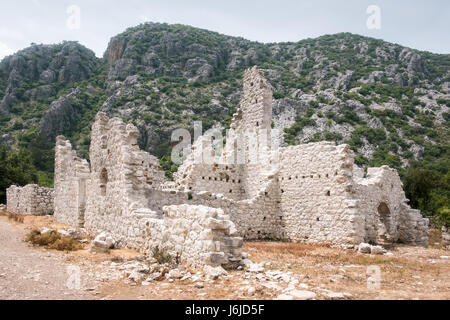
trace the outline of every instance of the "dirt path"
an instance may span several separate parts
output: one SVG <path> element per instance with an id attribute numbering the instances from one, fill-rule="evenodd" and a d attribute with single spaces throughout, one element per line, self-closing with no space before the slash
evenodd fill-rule
<path id="1" fill-rule="evenodd" d="M 29 246 L 23 241 L 26 231 L 22 228 L 13 225 L 4 217 L 0 217 L 0 299 L 33 299 L 40 300 L 53 299 L 61 300 L 72 299 L 89 299 L 93 298 L 92 294 L 83 290 L 83 280 L 80 276 L 80 282 L 73 276 L 78 271 L 75 269 L 66 269 L 71 265 L 65 261 L 64 254 L 57 253 L 44 250 L 37 250 Z"/>

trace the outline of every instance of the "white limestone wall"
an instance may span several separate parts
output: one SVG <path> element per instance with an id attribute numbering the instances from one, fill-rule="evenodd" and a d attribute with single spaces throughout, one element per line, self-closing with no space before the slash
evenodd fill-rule
<path id="1" fill-rule="evenodd" d="M 166 180 L 158 160 L 153 156 L 139 149 L 137 141 L 139 132 L 135 126 L 125 124 L 118 118 L 109 119 L 104 113 L 99 113 L 92 128 L 92 140 L 90 149 L 91 171 L 90 183 L 88 187 L 86 217 L 86 228 L 96 227 L 99 220 L 108 221 L 113 219 L 112 217 L 128 216 L 132 215 L 134 209 L 146 207 L 147 203 L 146 194 L 148 190 L 159 188 Z"/>
<path id="2" fill-rule="evenodd" d="M 443 226 L 441 230 L 442 232 L 442 244 L 445 248 L 450 249 L 450 231 L 448 227 L 444 226 Z"/>
<path id="3" fill-rule="evenodd" d="M 206 191 L 219 194 L 223 194 L 232 199 L 239 200 L 244 196 L 245 192 L 239 170 L 234 165 L 216 164 L 208 165 L 210 164 L 192 164 L 192 167 L 187 168 L 188 172 L 179 173 L 182 177 L 184 176 L 185 180 L 181 182 L 178 180 L 181 191 L 182 190 L 197 192 Z"/>
<path id="4" fill-rule="evenodd" d="M 146 208 L 136 208 L 129 211 L 127 215 L 117 214 L 103 214 L 90 215 L 86 221 L 87 229 L 92 233 L 109 232 L 117 242 L 119 246 L 134 249 L 151 255 L 155 247 L 165 250 L 180 263 L 195 266 L 200 266 L 204 264 L 215 265 L 222 265 L 228 267 L 235 267 L 240 264 L 242 258 L 241 249 L 243 242 L 230 217 L 224 214 L 224 210 L 203 206 L 181 204 L 162 207 L 162 213 Z M 170 202 L 175 203 L 177 198 L 169 192 L 157 191 Z M 181 193 L 178 193 L 178 200 L 182 202 Z"/>
<path id="5" fill-rule="evenodd" d="M 235 160 L 237 165 L 242 165 L 243 169 L 241 173 L 242 177 L 243 188 L 248 199 L 254 197 L 261 189 L 261 185 L 267 181 L 267 177 L 265 171 L 270 164 L 267 156 L 270 154 L 271 140 L 272 106 L 272 92 L 270 84 L 264 77 L 262 71 L 255 66 L 244 73 L 243 86 L 244 91 L 240 107 L 232 119 L 230 136 L 227 142 L 226 150 L 232 153 L 225 156 Z"/>
<path id="6" fill-rule="evenodd" d="M 420 245 L 427 245 L 428 239 L 428 219 L 423 218 L 419 211 L 410 208 L 407 199 L 403 190 L 403 185 L 396 170 L 384 166 L 379 168 L 369 168 L 366 177 L 355 178 L 357 196 L 358 200 L 357 204 L 358 210 L 365 213 L 365 234 L 364 241 L 368 242 L 384 244 L 388 245 L 399 241 L 405 243 Z"/>
<path id="7" fill-rule="evenodd" d="M 85 227 L 89 230 L 102 230 L 114 233 L 121 222 L 121 216 L 126 217 L 130 215 L 130 208 L 132 201 L 128 196 L 129 190 L 133 188 L 134 179 L 132 178 L 127 181 L 125 176 L 135 174 L 139 167 L 135 168 L 130 163 L 134 161 L 132 143 L 127 144 L 127 140 L 133 140 L 134 130 L 127 130 L 127 126 L 118 119 L 109 119 L 105 114 L 99 113 L 92 128 L 91 135 L 90 157 L 91 167 L 90 183 L 88 189 L 87 202 L 85 220 Z M 122 157 L 123 153 L 128 153 L 128 158 L 127 163 L 122 163 Z M 144 203 L 138 203 L 138 207 L 143 207 Z"/>
<path id="8" fill-rule="evenodd" d="M 257 195 L 250 199 L 240 201 L 230 207 L 230 214 L 232 219 L 240 233 L 245 239 L 252 240 L 276 240 L 287 239 L 287 236 L 282 217 L 282 213 L 280 210 L 280 198 L 278 185 L 274 176 L 267 180 Z"/>
<path id="9" fill-rule="evenodd" d="M 280 214 L 287 238 L 296 241 L 321 242 L 356 244 L 363 241 L 364 213 L 356 210 L 352 196 L 353 181 L 352 180 L 353 154 L 347 145 L 336 146 L 332 143 L 321 142 L 280 149 L 280 163 L 278 177 L 278 182 L 280 190 Z"/>
<path id="10" fill-rule="evenodd" d="M 215 157 L 215 153 L 212 148 L 211 137 L 203 136 L 196 140 L 192 147 L 192 151 L 174 175 L 175 187 L 179 190 L 197 192 L 206 191 L 218 194 L 223 194 L 228 198 L 238 200 L 244 197 L 245 192 L 242 181 L 241 172 L 241 167 L 233 163 L 229 163 L 220 157 Z"/>
<path id="11" fill-rule="evenodd" d="M 354 155 L 347 145 L 336 146 L 332 143 L 324 142 L 277 149 L 269 147 L 260 149 L 261 143 L 267 139 L 264 129 L 270 129 L 272 116 L 270 86 L 257 68 L 252 68 L 244 74 L 244 96 L 238 112 L 234 115 L 224 154 L 216 161 L 210 163 L 212 148 L 199 148 L 208 139 L 200 138 L 194 145 L 193 152 L 174 175 L 175 182 L 168 183 L 156 158 L 138 148 L 138 131 L 135 126 L 125 124 L 118 118 L 109 119 L 104 113 L 99 113 L 93 126 L 90 152 L 91 170 L 86 162 L 78 158 L 67 141 L 58 138 L 56 151 L 55 184 L 57 198 L 55 202 L 56 216 L 61 222 L 84 225 L 92 233 L 109 231 L 122 245 L 140 250 L 149 250 L 156 245 L 165 245 L 188 263 L 218 263 L 225 252 L 231 262 L 238 259 L 218 247 L 218 243 L 240 243 L 235 239 L 237 234 L 248 239 L 284 239 L 293 241 L 322 242 L 341 244 L 357 244 L 363 241 L 379 241 L 380 225 L 374 208 L 383 200 L 391 213 L 389 227 L 385 233 L 408 243 L 426 243 L 426 222 L 417 211 L 408 207 L 399 180 L 394 171 L 370 169 L 366 180 L 363 170 L 354 170 Z M 215 252 L 209 239 L 199 235 L 199 227 L 215 235 Z M 211 218 L 221 220 L 214 229 L 205 221 Z M 249 130 L 258 131 L 256 140 L 248 139 Z M 196 152 L 209 160 L 195 159 Z M 223 228 L 233 221 L 233 228 Z"/>
<path id="12" fill-rule="evenodd" d="M 38 185 L 28 185 L 23 187 L 13 186 L 7 189 L 7 209 L 9 212 L 26 215 L 46 215 L 53 214 L 54 210 L 54 190 L 50 188 L 39 187 Z"/>
<path id="13" fill-rule="evenodd" d="M 278 197 L 269 195 L 276 193 L 274 180 L 272 179 L 261 186 L 262 190 L 259 195 L 251 199 L 237 200 L 229 198 L 228 194 L 218 194 L 207 191 L 195 192 L 191 191 L 167 190 L 149 190 L 147 196 L 148 202 L 147 207 L 159 215 L 162 215 L 164 206 L 185 204 L 194 205 L 200 205 L 215 208 L 220 208 L 224 210 L 225 214 L 229 215 L 236 227 L 240 235 L 248 239 L 268 239 L 272 240 L 284 238 L 285 236 L 280 223 L 281 221 L 278 208 Z"/>
<path id="14" fill-rule="evenodd" d="M 230 266 L 239 264 L 241 260 L 242 254 L 241 248 L 243 243 L 242 238 L 238 236 L 237 231 L 229 216 L 225 215 L 223 210 L 202 206 L 183 205 L 163 207 L 164 215 L 162 219 L 152 218 L 146 218 L 142 219 L 142 223 L 146 225 L 146 231 L 150 236 L 147 237 L 148 241 L 146 247 L 150 250 L 156 246 L 169 252 L 173 256 L 178 257 L 180 263 L 191 265 L 200 266 L 204 264 Z"/>
<path id="15" fill-rule="evenodd" d="M 69 141 L 62 136 L 58 136 L 55 149 L 55 176 L 54 180 L 55 196 L 55 212 L 54 216 L 57 221 L 66 224 L 78 227 L 84 227 L 84 217 L 86 208 L 87 190 L 90 180 L 90 172 L 89 165 L 87 161 L 78 157 L 72 147 Z"/>
<path id="16" fill-rule="evenodd" d="M 9 187 L 6 191 L 7 201 L 7 210 L 12 213 L 17 213 L 21 214 L 21 212 L 24 212 L 26 208 L 25 201 L 21 202 L 20 199 L 23 198 L 22 195 L 22 188 L 14 185 Z"/>
<path id="17" fill-rule="evenodd" d="M 240 261 L 240 248 L 242 240 L 235 239 L 236 233 L 234 225 L 224 213 L 222 209 L 185 205 L 165 207 L 169 204 L 185 203 L 189 202 L 190 192 L 162 191 L 165 181 L 164 174 L 156 158 L 139 149 L 137 143 L 138 129 L 131 125 L 126 125 L 118 118 L 109 119 L 105 114 L 99 112 L 92 129 L 92 139 L 90 152 L 91 166 L 90 182 L 87 188 L 87 201 L 85 219 L 85 227 L 92 233 L 103 231 L 109 232 L 121 245 L 148 253 L 156 246 L 161 246 L 179 256 L 182 263 L 195 264 L 213 264 L 224 265 Z M 239 244 L 230 247 L 230 242 Z"/>

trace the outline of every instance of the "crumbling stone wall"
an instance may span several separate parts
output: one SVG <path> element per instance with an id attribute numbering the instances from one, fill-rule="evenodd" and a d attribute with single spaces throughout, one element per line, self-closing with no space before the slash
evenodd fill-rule
<path id="1" fill-rule="evenodd" d="M 119 245 L 151 253 L 152 248 L 159 247 L 169 250 L 184 263 L 191 264 L 236 265 L 241 260 L 240 249 L 242 245 L 242 238 L 237 238 L 234 224 L 222 209 L 186 205 L 192 195 L 188 192 L 179 192 L 175 190 L 164 190 L 164 185 L 167 181 L 157 159 L 139 148 L 137 143 L 138 131 L 134 125 L 126 125 L 118 118 L 109 119 L 104 113 L 99 113 L 92 128 L 92 138 L 90 150 L 91 169 L 84 162 L 82 179 L 86 182 L 85 195 L 85 210 L 82 214 L 85 228 L 92 233 L 109 232 L 117 241 Z M 80 181 L 80 166 L 70 167 L 74 163 L 80 163 L 69 143 L 60 138 L 57 144 L 57 170 L 58 188 L 65 184 L 76 187 Z M 55 215 L 59 220 L 77 222 L 81 214 L 79 206 L 69 207 L 57 206 L 62 212 Z M 77 201 L 66 197 L 72 197 L 79 191 L 71 189 L 69 196 L 58 193 L 63 201 Z M 69 167 L 65 168 L 62 159 Z M 180 206 L 167 206 L 179 203 Z"/>
<path id="2" fill-rule="evenodd" d="M 356 206 L 360 212 L 365 213 L 364 232 L 364 241 L 374 243 L 388 245 L 398 241 L 405 243 L 416 245 L 427 245 L 428 241 L 428 219 L 423 218 L 419 211 L 409 208 L 408 201 L 403 190 L 403 185 L 396 170 L 384 166 L 379 168 L 369 168 L 366 177 L 356 174 L 355 179 L 355 189 L 357 201 Z"/>
<path id="3" fill-rule="evenodd" d="M 213 192 L 217 194 L 222 194 L 228 198 L 236 200 L 240 200 L 244 197 L 245 189 L 244 191 L 241 175 L 242 171 L 241 167 L 232 163 L 224 163 L 214 157 L 214 152 L 211 146 L 211 139 L 207 137 L 201 137 L 196 141 L 192 147 L 192 152 L 182 164 L 174 175 L 175 186 L 180 190 L 196 192 L 209 191 Z"/>
<path id="4" fill-rule="evenodd" d="M 275 185 L 273 180 L 266 182 L 267 187 L 263 188 L 263 191 L 254 198 L 241 200 L 237 201 L 228 197 L 228 195 L 212 193 L 207 191 L 198 192 L 175 190 L 149 190 L 147 195 L 148 203 L 148 207 L 159 215 L 163 215 L 163 207 L 170 205 L 177 205 L 184 204 L 205 206 L 224 210 L 225 214 L 230 216 L 236 227 L 240 235 L 248 239 L 281 239 L 285 237 L 280 222 L 277 208 L 278 200 L 276 197 L 268 197 L 267 194 L 274 192 Z"/>
<path id="5" fill-rule="evenodd" d="M 213 170 L 212 166 L 195 160 L 191 154 L 175 176 L 176 187 L 180 190 L 189 190 L 199 194 L 203 191 L 232 199 L 224 203 L 218 200 L 212 201 L 208 205 L 214 207 L 222 206 L 230 215 L 241 235 L 251 239 L 271 238 L 276 239 L 283 238 L 295 241 L 324 242 L 343 244 L 357 244 L 363 241 L 387 244 L 396 241 L 426 246 L 428 237 L 427 228 L 428 220 L 423 218 L 418 211 L 409 208 L 396 170 L 385 168 L 369 168 L 367 179 L 362 171 L 354 168 L 354 155 L 348 145 L 337 146 L 332 143 L 324 142 L 274 149 L 274 139 L 277 135 L 270 132 L 272 117 L 272 94 L 270 86 L 260 70 L 255 67 L 246 71 L 244 75 L 244 93 L 240 107 L 233 117 L 226 145 L 219 164 L 215 165 L 218 175 L 217 180 L 210 174 Z M 231 176 L 240 181 L 238 190 L 230 189 L 228 195 L 220 183 L 220 176 L 225 168 L 232 171 Z M 205 143 L 208 139 L 199 138 L 193 151 L 207 156 L 212 152 Z"/>
<path id="6" fill-rule="evenodd" d="M 445 248 L 450 249 L 450 229 L 445 226 L 443 226 L 441 230 L 442 234 L 442 244 Z"/>
<path id="7" fill-rule="evenodd" d="M 91 233 L 105 231 L 111 233 L 120 245 L 148 252 L 157 246 L 169 250 L 183 262 L 190 264 L 237 264 L 240 260 L 241 236 L 250 239 L 281 239 L 310 242 L 324 242 L 355 245 L 363 241 L 382 243 L 398 241 L 426 246 L 428 221 L 408 206 L 398 174 L 387 167 L 369 169 L 366 178 L 363 171 L 354 166 L 354 155 L 347 144 L 338 146 L 328 142 L 323 142 L 276 149 L 271 133 L 272 93 L 269 84 L 257 67 L 246 71 L 244 78 L 244 94 L 241 105 L 233 119 L 223 154 L 213 158 L 214 151 L 207 136 L 201 137 L 195 142 L 192 152 L 174 176 L 175 182 L 168 182 L 156 158 L 138 148 L 138 131 L 136 127 L 117 118 L 109 119 L 103 112 L 97 115 L 92 130 L 90 153 L 91 166 L 76 156 L 69 143 L 61 137 L 57 139 L 55 174 L 55 217 L 59 221 L 75 225 L 84 225 Z"/>
<path id="8" fill-rule="evenodd" d="M 23 187 L 13 186 L 7 189 L 7 209 L 9 212 L 26 215 L 51 215 L 54 211 L 54 190 L 50 188 L 39 187 L 38 185 L 28 185 Z"/>
<path id="9" fill-rule="evenodd" d="M 167 206 L 163 208 L 164 214 L 163 219 L 153 218 L 145 218 L 141 221 L 146 227 L 146 232 L 150 233 L 146 247 L 151 248 L 157 247 L 168 251 L 172 256 L 176 256 L 181 263 L 198 266 L 203 264 L 228 266 L 230 267 L 238 265 L 240 263 L 242 255 L 241 249 L 243 242 L 230 218 L 224 214 L 224 210 L 201 206 L 195 206 L 183 204 L 176 206 Z"/>
<path id="10" fill-rule="evenodd" d="M 358 223 L 362 223 L 362 216 L 360 220 L 358 215 L 348 204 L 351 197 L 353 157 L 348 145 L 337 146 L 333 143 L 321 142 L 285 148 L 280 149 L 280 163 L 277 178 L 280 190 L 280 214 L 288 239 L 298 241 L 341 243 L 360 243 L 364 238 L 358 231 Z"/>
<path id="11" fill-rule="evenodd" d="M 215 157 L 215 152 L 212 147 L 212 138 L 206 135 L 198 139 L 192 147 L 192 152 L 174 175 L 175 186 L 178 190 L 191 192 L 190 203 L 201 204 L 224 209 L 231 217 L 240 233 L 248 239 L 277 239 L 285 237 L 279 210 L 279 193 L 274 182 L 274 171 L 277 162 L 278 150 L 271 150 L 272 144 L 271 126 L 272 122 L 272 93 L 270 85 L 258 68 L 254 67 L 246 71 L 244 75 L 244 94 L 239 108 L 233 117 L 222 155 Z"/>
<path id="12" fill-rule="evenodd" d="M 262 71 L 255 66 L 244 73 L 243 86 L 244 90 L 241 102 L 240 107 L 233 116 L 229 134 L 225 147 L 224 158 L 228 162 L 238 165 L 241 171 L 243 192 L 246 198 L 251 198 L 257 195 L 267 180 L 268 173 L 266 171 L 270 164 L 271 151 L 272 99 L 272 92 L 270 83 L 264 77 Z"/>
<path id="13" fill-rule="evenodd" d="M 128 216 L 133 215 L 135 209 L 146 208 L 147 204 L 146 194 L 149 189 L 158 189 L 166 180 L 157 158 L 139 149 L 137 140 L 139 132 L 134 125 L 126 125 L 118 118 L 109 119 L 104 113 L 99 113 L 92 128 L 92 138 L 90 150 L 91 170 L 91 178 L 88 193 L 86 216 L 86 228 L 98 226 L 99 221 L 113 219 L 113 217 Z"/>
<path id="14" fill-rule="evenodd" d="M 76 153 L 72 148 L 71 143 L 62 136 L 58 136 L 56 140 L 55 155 L 55 175 L 54 179 L 55 197 L 55 219 L 62 223 L 79 227 L 83 227 L 84 223 L 87 197 L 87 187 L 90 181 L 90 171 L 88 162 L 84 159 L 79 158 Z"/>

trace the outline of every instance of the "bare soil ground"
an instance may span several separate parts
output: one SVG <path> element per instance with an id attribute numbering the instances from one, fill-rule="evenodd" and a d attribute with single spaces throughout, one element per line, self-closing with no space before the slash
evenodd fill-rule
<path id="1" fill-rule="evenodd" d="M 439 231 L 432 231 L 431 248 L 397 246 L 389 250 L 393 255 L 373 255 L 361 254 L 354 251 L 320 245 L 271 242 L 248 242 L 244 244 L 244 251 L 249 253 L 251 260 L 256 263 L 265 262 L 264 273 L 252 273 L 241 270 L 228 271 L 228 275 L 215 280 L 203 278 L 201 287 L 194 279 L 153 281 L 144 286 L 119 275 L 114 270 L 117 261 L 143 260 L 143 255 L 131 250 L 112 250 L 110 254 L 91 254 L 87 244 L 83 250 L 72 252 L 61 252 L 32 247 L 23 241 L 25 234 L 31 230 L 45 227 L 60 228 L 65 226 L 53 221 L 51 217 L 25 217 L 24 223 L 18 223 L 10 220 L 6 217 L 0 215 L 0 299 L 192 299 L 196 300 L 219 299 L 275 299 L 289 287 L 294 279 L 296 290 L 307 290 L 315 293 L 317 299 L 450 299 L 450 251 L 440 248 Z M 67 287 L 68 274 L 66 266 L 77 265 L 81 271 L 81 288 L 73 290 Z M 374 275 L 372 270 L 380 271 L 380 284 L 379 289 L 368 286 L 368 278 Z M 274 281 L 266 276 L 273 271 L 286 275 L 292 282 Z M 188 270 L 194 275 L 200 270 Z"/>
<path id="2" fill-rule="evenodd" d="M 64 254 L 49 251 L 42 249 L 36 249 L 29 246 L 23 242 L 26 232 L 23 226 L 7 220 L 9 219 L 3 216 L 0 219 L 0 299 L 5 300 L 16 300 L 69 299 L 73 300 L 82 299 L 91 299 L 95 296 L 91 293 L 79 290 L 72 290 L 67 286 L 67 282 L 69 275 L 67 267 L 71 265 Z"/>

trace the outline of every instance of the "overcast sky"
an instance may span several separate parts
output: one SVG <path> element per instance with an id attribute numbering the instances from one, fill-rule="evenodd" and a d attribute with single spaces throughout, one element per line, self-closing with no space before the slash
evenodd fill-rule
<path id="1" fill-rule="evenodd" d="M 102 56 L 111 37 L 123 31 L 127 28 L 148 21 L 186 24 L 252 40 L 264 42 L 298 41 L 302 39 L 341 32 L 349 32 L 378 38 L 413 48 L 438 53 L 450 53 L 450 0 L 316 0 L 312 1 L 296 0 L 220 0 L 167 0 L 163 1 L 149 0 L 133 0 L 119 1 L 109 0 L 20 0 L 8 1 L 2 0 L 0 7 L 0 59 L 34 43 L 56 43 L 66 40 L 75 40 L 95 51 L 98 56 Z M 372 5 L 378 6 L 380 20 L 376 11 L 366 10 Z M 380 21 L 380 28 L 374 28 L 376 21 Z M 370 29 L 367 24 L 368 19 L 373 22 Z"/>

